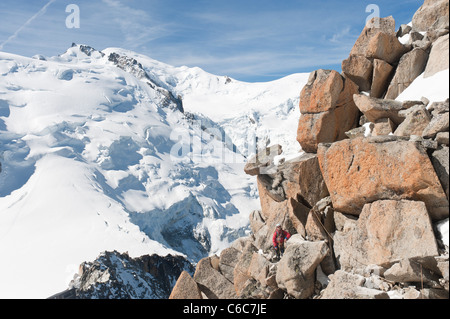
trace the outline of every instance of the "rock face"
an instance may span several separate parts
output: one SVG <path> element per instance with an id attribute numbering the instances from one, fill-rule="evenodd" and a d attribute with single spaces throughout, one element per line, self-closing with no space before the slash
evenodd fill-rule
<path id="1" fill-rule="evenodd" d="M 347 270 L 373 264 L 388 268 L 394 263 L 404 259 L 415 259 L 439 256 L 438 249 L 430 218 L 423 202 L 402 200 L 398 201 L 392 200 L 380 200 L 364 206 L 355 228 L 347 232 L 340 232 L 334 236 L 335 241 L 334 245 L 335 253 L 342 269 Z"/>
<path id="2" fill-rule="evenodd" d="M 348 59 L 344 60 L 342 64 L 342 69 L 345 75 L 358 85 L 360 90 L 365 91 L 370 91 L 372 85 L 372 81 L 374 69 L 374 65 L 369 59 L 362 55 L 351 55 Z M 380 62 L 381 60 L 376 59 Z"/>
<path id="3" fill-rule="evenodd" d="M 448 60 L 449 52 L 449 36 L 448 34 L 441 37 L 435 42 L 433 44 L 430 55 L 430 62 L 426 66 L 424 77 L 426 78 L 431 76 L 441 71 L 449 68 L 449 58 Z"/>
<path id="4" fill-rule="evenodd" d="M 319 70 L 312 73 L 308 82 L 301 92 L 300 103 L 300 109 L 301 115 L 299 123 L 297 139 L 305 152 L 311 153 L 315 153 L 319 143 L 337 141 L 346 138 L 345 132 L 356 126 L 358 118 L 358 110 L 353 101 L 352 96 L 358 92 L 358 88 L 356 84 L 348 78 L 344 78 L 335 71 L 325 70 Z"/>
<path id="5" fill-rule="evenodd" d="M 353 97 L 357 107 L 365 116 L 369 122 L 375 123 L 379 120 L 386 118 L 388 118 L 392 121 L 397 125 L 398 125 L 403 121 L 403 117 L 399 116 L 399 112 L 404 109 L 403 103 L 394 100 L 380 99 L 372 98 L 362 94 L 358 94 Z"/>
<path id="6" fill-rule="evenodd" d="M 424 148 L 417 143 L 392 137 L 384 138 L 373 137 L 347 140 L 332 144 L 321 144 L 318 151 L 319 163 L 335 209 L 348 214 L 359 215 L 365 204 L 384 199 L 409 199 L 423 201 L 433 219 L 438 220 L 448 217 L 448 201 L 442 188 L 433 166 Z"/>
<path id="7" fill-rule="evenodd" d="M 420 48 L 415 48 L 415 49 L 405 54 L 401 58 L 394 77 L 390 84 L 385 99 L 394 99 L 398 97 L 419 75 L 423 73 L 427 65 L 429 53 L 424 50 Z"/>
<path id="8" fill-rule="evenodd" d="M 208 257 L 203 259 L 198 263 L 194 277 L 195 282 L 197 283 L 200 290 L 210 299 L 232 299 L 236 297 L 236 295 L 233 284 L 224 277 L 218 270 L 213 267 L 212 258 Z"/>
<path id="9" fill-rule="evenodd" d="M 386 62 L 378 59 L 374 59 L 373 66 L 373 72 L 372 83 L 370 92 L 370 96 L 376 98 L 382 98 L 384 94 L 388 88 L 389 82 L 394 70 L 393 66 Z"/>
<path id="10" fill-rule="evenodd" d="M 187 271 L 183 271 L 178 280 L 169 297 L 169 299 L 202 299 L 201 292 L 196 283 Z"/>

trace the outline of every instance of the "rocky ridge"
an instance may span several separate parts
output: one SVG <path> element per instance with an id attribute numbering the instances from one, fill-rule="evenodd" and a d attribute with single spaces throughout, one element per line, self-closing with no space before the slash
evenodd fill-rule
<path id="1" fill-rule="evenodd" d="M 448 68 L 448 1 L 426 1 L 413 17 L 412 25 L 403 25 L 396 31 L 393 17 L 374 19 L 367 24 L 351 51 L 349 58 L 343 61 L 341 74 L 331 70 L 315 70 L 301 93 L 300 107 L 301 113 L 297 139 L 305 152 L 287 160 L 280 159 L 281 146 L 274 146 L 261 151 L 246 165 L 246 173 L 257 177 L 261 208 L 250 215 L 251 236 L 238 239 L 218 256 L 211 256 L 200 261 L 193 276 L 183 272 L 171 293 L 171 299 L 223 299 L 248 298 L 271 299 L 287 298 L 306 299 L 390 299 L 449 298 L 448 234 L 443 235 L 442 226 L 448 225 L 449 209 L 448 173 L 449 169 L 449 100 L 432 103 L 425 97 L 418 101 L 400 101 L 395 100 L 419 75 L 430 76 Z M 271 236 L 278 222 L 294 236 L 287 242 L 285 255 L 278 262 L 271 249 Z"/>
<path id="2" fill-rule="evenodd" d="M 68 290 L 50 297 L 49 299 L 167 299 L 176 281 L 182 272 L 193 273 L 194 269 L 192 265 L 183 257 L 170 255 L 163 257 L 156 255 L 148 255 L 137 258 L 132 258 L 126 253 L 121 254 L 115 251 L 102 253 L 95 261 L 82 263 L 79 268 L 79 272 L 74 277 L 69 286 Z"/>

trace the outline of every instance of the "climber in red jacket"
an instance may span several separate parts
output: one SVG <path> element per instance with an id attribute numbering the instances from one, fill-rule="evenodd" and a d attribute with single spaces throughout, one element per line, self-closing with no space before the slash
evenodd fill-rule
<path id="1" fill-rule="evenodd" d="M 284 244 L 291 236 L 287 231 L 283 230 L 280 224 L 276 224 L 276 229 L 273 235 L 273 244 L 276 252 L 278 260 L 284 252 Z"/>

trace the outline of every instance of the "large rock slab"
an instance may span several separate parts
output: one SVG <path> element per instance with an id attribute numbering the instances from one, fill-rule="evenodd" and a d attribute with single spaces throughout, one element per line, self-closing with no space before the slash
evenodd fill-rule
<path id="1" fill-rule="evenodd" d="M 350 55 L 347 59 L 342 62 L 342 70 L 346 76 L 358 85 L 361 91 L 368 91 L 371 89 L 373 74 L 374 66 L 372 62 L 364 56 L 360 55 Z"/>
<path id="2" fill-rule="evenodd" d="M 309 113 L 316 113 L 325 112 L 335 108 L 341 93 L 344 87 L 344 81 L 341 75 L 337 72 L 333 70 L 327 70 L 319 69 L 311 73 L 307 84 L 301 92 L 300 99 L 300 111 L 302 114 Z"/>
<path id="3" fill-rule="evenodd" d="M 318 151 L 319 163 L 332 200 L 334 209 L 347 214 L 359 215 L 365 204 L 384 199 L 407 199 L 423 201 L 426 205 L 431 217 L 437 221 L 449 217 L 449 203 L 437 175 L 425 149 L 420 143 L 412 142 L 399 137 L 384 136 L 382 137 L 358 138 L 338 142 L 331 144 L 321 144 Z"/>
<path id="4" fill-rule="evenodd" d="M 353 95 L 359 93 L 358 86 L 352 81 L 339 75 L 336 71 L 324 70 L 319 70 L 312 73 L 309 81 L 302 90 L 300 104 L 301 115 L 298 128 L 297 139 L 304 151 L 308 153 L 316 153 L 318 144 L 324 142 L 333 142 L 347 138 L 345 133 L 357 125 L 359 116 L 359 112 L 353 101 Z"/>
<path id="5" fill-rule="evenodd" d="M 416 78 L 423 73 L 427 64 L 429 56 L 428 52 L 420 48 L 416 48 L 402 56 L 396 71 L 395 75 L 390 84 L 387 92 L 385 98 L 395 100 L 405 89 L 409 87 Z"/>
<path id="6" fill-rule="evenodd" d="M 439 277 L 433 273 L 429 270 L 423 267 L 420 263 L 410 259 L 405 259 L 395 264 L 384 273 L 384 277 L 388 280 L 394 282 L 400 282 L 404 283 L 411 282 L 421 282 L 428 283 L 439 282 Z"/>
<path id="7" fill-rule="evenodd" d="M 390 299 L 387 293 L 376 289 L 372 289 L 364 287 L 365 278 L 363 276 L 346 272 L 342 270 L 337 270 L 334 274 L 329 276 L 331 280 L 326 289 L 322 293 L 320 299 Z"/>
<path id="8" fill-rule="evenodd" d="M 307 299 L 314 293 L 315 271 L 317 267 L 327 255 L 329 251 L 327 244 L 323 241 L 319 242 L 311 242 L 303 240 L 300 235 L 294 235 L 286 244 L 286 250 L 284 255 L 277 266 L 276 280 L 279 287 L 286 290 L 290 295 L 298 299 Z"/>
<path id="9" fill-rule="evenodd" d="M 233 283 L 234 291 L 237 296 L 241 296 L 242 293 L 246 286 L 246 282 L 252 278 L 249 272 L 250 267 L 254 253 L 257 252 L 257 248 L 253 244 L 252 242 L 247 242 L 243 248 L 242 252 L 239 256 L 239 258 L 234 269 L 234 273 L 233 275 L 234 279 Z M 228 284 L 225 286 L 228 288 Z"/>
<path id="10" fill-rule="evenodd" d="M 425 69 L 424 78 L 432 76 L 437 73 L 443 70 L 449 69 L 449 34 L 441 37 L 434 42 L 430 53 L 430 57 Z"/>
<path id="11" fill-rule="evenodd" d="M 368 265 L 379 265 L 387 269 L 394 263 L 407 259 L 419 259 L 432 258 L 439 255 L 437 244 L 433 230 L 431 219 L 423 202 L 404 200 L 382 200 L 365 205 L 355 227 L 346 232 L 336 232 L 334 239 L 334 251 L 342 269 L 346 270 L 355 269 L 360 269 Z"/>
<path id="12" fill-rule="evenodd" d="M 386 62 L 382 60 L 378 59 L 374 59 L 373 64 L 373 76 L 371 89 L 370 96 L 376 98 L 382 98 L 386 92 L 389 86 L 389 81 L 391 78 L 394 70 L 393 66 Z"/>
<path id="13" fill-rule="evenodd" d="M 422 133 L 423 138 L 435 138 L 439 132 L 448 132 L 449 130 L 450 123 L 449 112 L 445 112 L 447 113 L 437 114 L 433 114 L 433 116 L 429 124 L 425 128 Z"/>
<path id="14" fill-rule="evenodd" d="M 405 120 L 399 125 L 394 134 L 398 136 L 412 136 L 410 135 L 422 136 L 423 131 L 429 124 L 431 120 L 431 116 L 428 111 L 424 105 L 416 105 L 404 111 L 400 111 L 399 114 L 405 116 Z"/>
<path id="15" fill-rule="evenodd" d="M 370 42 L 379 32 L 385 33 L 391 35 L 395 35 L 395 19 L 391 16 L 384 18 L 374 18 L 369 21 L 368 22 L 358 38 L 355 43 L 349 55 L 357 55 L 368 56 L 367 51 L 369 47 Z"/>
<path id="16" fill-rule="evenodd" d="M 358 108 L 365 116 L 369 122 L 375 123 L 379 120 L 387 118 L 391 119 L 397 126 L 405 119 L 397 113 L 404 109 L 403 103 L 398 101 L 386 99 L 373 98 L 362 94 L 355 94 L 353 98 L 355 103 Z"/>
<path id="17" fill-rule="evenodd" d="M 236 293 L 233 284 L 228 280 L 217 270 L 212 266 L 210 256 L 199 261 L 197 265 L 195 273 L 193 278 L 202 292 L 210 299 L 232 299 L 236 298 Z"/>
<path id="18" fill-rule="evenodd" d="M 278 168 L 282 174 L 284 179 L 283 184 L 286 196 L 291 198 L 298 199 L 298 195 L 308 206 L 312 207 L 320 200 L 329 195 L 326 185 L 321 173 L 318 159 L 316 154 L 311 154 L 305 153 L 295 158 L 287 161 L 280 165 Z"/>
<path id="19" fill-rule="evenodd" d="M 228 247 L 221 252 L 219 260 L 219 269 L 223 276 L 231 282 L 234 282 L 234 268 L 235 268 L 240 257 L 242 253 L 242 252 L 232 247 Z"/>
<path id="20" fill-rule="evenodd" d="M 449 0 L 425 0 L 423 5 L 416 12 L 413 17 L 412 22 L 413 29 L 417 31 L 428 31 L 435 23 L 439 18 L 444 17 L 448 20 L 449 18 Z"/>
<path id="21" fill-rule="evenodd" d="M 379 59 L 385 61 L 390 64 L 398 62 L 404 53 L 405 54 L 407 52 L 407 48 L 401 44 L 395 34 L 390 34 L 379 32 L 374 37 L 370 39 L 367 49 L 366 53 L 366 57 L 372 59 Z"/>
<path id="22" fill-rule="evenodd" d="M 449 197 L 449 147 L 444 146 L 439 149 L 434 151 L 430 157 L 436 172 L 448 199 Z"/>
<path id="23" fill-rule="evenodd" d="M 170 294 L 169 299 L 202 299 L 201 292 L 197 284 L 191 276 L 185 271 L 183 271 L 178 280 L 172 291 L 171 296 Z"/>

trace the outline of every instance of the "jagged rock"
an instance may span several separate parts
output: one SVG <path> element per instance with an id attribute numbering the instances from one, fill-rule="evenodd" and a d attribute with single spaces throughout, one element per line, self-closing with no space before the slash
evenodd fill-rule
<path id="1" fill-rule="evenodd" d="M 104 252 L 93 262 L 85 262 L 81 264 L 79 273 L 70 284 L 69 290 L 48 298 L 51 299 L 167 299 L 170 295 L 175 283 L 183 271 L 193 274 L 194 268 L 184 257 L 170 255 L 163 257 L 156 255 L 151 256 L 147 255 L 137 258 L 131 258 L 128 254 L 115 251 L 113 252 Z"/>
<path id="2" fill-rule="evenodd" d="M 373 63 L 368 59 L 364 56 L 360 55 L 350 55 L 347 59 L 342 62 L 342 70 L 347 77 L 351 79 L 354 83 L 358 85 L 361 91 L 370 91 L 372 82 L 374 67 Z"/>
<path id="3" fill-rule="evenodd" d="M 428 289 L 429 288 L 417 290 L 413 287 L 408 287 L 407 291 L 404 293 L 403 298 L 406 299 L 415 299 L 419 300 L 428 299 L 448 299 L 449 297 L 448 291 L 441 289 L 432 289 L 434 288 Z"/>
<path id="4" fill-rule="evenodd" d="M 267 182 L 265 182 L 266 176 L 259 175 L 257 178 L 257 184 L 260 198 L 261 206 L 261 213 L 262 217 L 266 222 L 272 215 L 278 215 L 279 211 L 285 210 L 286 204 L 286 200 L 282 197 L 276 197 L 269 191 L 267 186 Z"/>
<path id="5" fill-rule="evenodd" d="M 275 145 L 260 151 L 248 161 L 244 168 L 246 174 L 254 176 L 262 174 L 267 174 L 270 169 L 271 164 L 273 164 L 274 157 L 279 156 L 282 152 L 282 147 L 279 145 Z"/>
<path id="6" fill-rule="evenodd" d="M 436 258 L 438 272 L 442 278 L 440 278 L 440 283 L 448 293 L 449 289 L 449 262 L 448 255 L 446 256 L 440 256 Z"/>
<path id="7" fill-rule="evenodd" d="M 328 196 L 328 192 L 320 170 L 318 159 L 316 154 L 311 154 L 305 153 L 298 157 L 287 161 L 278 167 L 283 174 L 283 176 L 286 181 L 284 184 L 284 189 L 287 196 L 296 199 L 300 196 L 305 201 L 308 206 L 312 207 L 321 199 Z"/>
<path id="8" fill-rule="evenodd" d="M 337 270 L 334 274 L 329 276 L 331 280 L 326 289 L 322 292 L 321 299 L 390 299 L 387 293 L 383 291 L 364 287 L 365 278 L 363 276 L 349 273 L 342 270 Z"/>
<path id="9" fill-rule="evenodd" d="M 440 220 L 448 217 L 448 201 L 434 168 L 424 148 L 418 143 L 407 141 L 401 137 L 389 136 L 380 137 L 359 138 L 337 142 L 332 144 L 321 144 L 318 151 L 319 163 L 332 200 L 334 209 L 343 213 L 359 215 L 365 204 L 383 199 L 408 199 L 422 201 L 426 204 L 430 216 L 435 220 Z"/>
<path id="10" fill-rule="evenodd" d="M 438 149 L 438 144 L 435 140 L 424 138 L 420 136 L 415 135 L 411 135 L 409 138 L 409 141 L 414 142 L 419 144 L 424 148 L 425 148 L 428 154 L 431 150 L 431 152 Z"/>
<path id="11" fill-rule="evenodd" d="M 401 57 L 400 61 L 395 73 L 394 77 L 391 82 L 387 91 L 385 98 L 394 100 L 407 88 L 408 88 L 415 79 L 424 72 L 428 59 L 429 55 L 424 49 L 416 48 L 411 51 L 405 54 Z"/>
<path id="12" fill-rule="evenodd" d="M 409 136 L 413 135 L 422 136 L 422 134 L 425 129 L 429 124 L 431 120 L 431 116 L 428 111 L 424 105 L 417 105 L 405 110 L 399 112 L 399 115 L 405 117 L 405 120 L 399 125 L 394 134 L 398 136 Z"/>
<path id="13" fill-rule="evenodd" d="M 269 273 L 270 262 L 262 255 L 258 252 L 254 252 L 249 266 L 248 273 L 248 274 L 256 280 L 260 282 L 263 287 L 267 286 L 266 285 L 266 279 Z"/>
<path id="14" fill-rule="evenodd" d="M 265 189 L 268 196 L 273 200 L 277 202 L 281 202 L 285 201 L 286 197 L 285 189 L 282 184 L 283 178 L 282 172 L 278 171 L 278 168 L 274 168 L 275 174 L 270 175 L 266 175 L 262 174 L 257 176 L 258 186 Z"/>
<path id="15" fill-rule="evenodd" d="M 441 114 L 448 113 L 450 110 L 449 104 L 449 100 L 447 97 L 447 100 L 440 102 L 435 102 L 431 104 L 428 108 L 429 111 L 432 112 L 433 117 L 438 115 Z"/>
<path id="16" fill-rule="evenodd" d="M 396 36 L 400 38 L 404 36 L 411 33 L 412 27 L 408 25 L 404 24 L 402 24 L 397 32 Z"/>
<path id="17" fill-rule="evenodd" d="M 153 89 L 159 92 L 164 98 L 161 102 L 161 106 L 167 107 L 174 110 L 176 109 L 183 113 L 184 113 L 183 101 L 180 96 L 175 97 L 173 93 L 155 83 L 148 74 L 145 70 L 141 63 L 140 63 L 135 59 L 131 57 L 126 56 L 122 56 L 114 52 L 108 56 L 108 60 L 114 64 L 119 68 L 133 75 L 139 79 L 144 81 Z"/>
<path id="18" fill-rule="evenodd" d="M 449 146 L 449 132 L 440 132 L 436 134 L 436 139 L 435 139 L 438 143 L 439 144 L 446 145 L 444 146 Z"/>
<path id="19" fill-rule="evenodd" d="M 424 39 L 425 40 L 431 42 L 431 46 L 432 45 L 440 38 L 443 37 L 449 33 L 449 23 L 447 19 L 445 28 L 434 30 L 430 30 L 425 34 Z M 448 48 L 447 51 L 448 53 Z"/>
<path id="20" fill-rule="evenodd" d="M 416 41 L 420 41 L 424 39 L 424 35 L 421 33 L 416 31 L 412 31 L 409 33 L 410 37 L 409 42 L 407 43 L 413 44 L 418 42 Z M 431 41 L 430 44 L 431 46 Z M 428 40 L 427 42 L 429 42 Z"/>
<path id="21" fill-rule="evenodd" d="M 389 85 L 389 81 L 392 75 L 394 70 L 393 66 L 386 62 L 382 60 L 378 59 L 374 59 L 373 64 L 373 72 L 372 85 L 370 91 L 370 96 L 376 98 L 382 98 L 384 94 L 387 90 Z"/>
<path id="22" fill-rule="evenodd" d="M 390 64 L 398 62 L 404 53 L 405 54 L 407 52 L 407 48 L 401 44 L 395 34 L 380 32 L 370 39 L 367 49 L 366 54 L 367 58 L 375 59 L 379 59 L 385 61 Z"/>
<path id="23" fill-rule="evenodd" d="M 303 240 L 300 235 L 294 235 L 286 244 L 286 250 L 277 267 L 276 280 L 279 287 L 287 291 L 288 294 L 298 299 L 307 299 L 314 293 L 315 271 L 318 266 L 328 253 L 329 249 L 325 242 L 311 242 Z"/>
<path id="24" fill-rule="evenodd" d="M 289 218 L 291 221 L 293 226 L 298 234 L 300 234 L 305 239 L 307 234 L 306 231 L 306 226 L 310 210 L 310 209 L 301 203 L 292 198 L 288 198 L 288 210 Z"/>
<path id="25" fill-rule="evenodd" d="M 357 227 L 357 217 L 352 215 L 344 214 L 337 211 L 335 211 L 334 214 L 334 220 L 335 228 L 337 231 L 344 232 L 348 232 L 348 231 Z"/>
<path id="26" fill-rule="evenodd" d="M 427 138 L 435 138 L 438 133 L 443 132 L 448 132 L 449 130 L 449 113 L 447 112 L 448 113 L 444 113 L 438 114 L 434 113 L 432 118 L 428 125 L 424 128 L 422 135 L 422 137 Z"/>
<path id="27" fill-rule="evenodd" d="M 318 144 L 324 142 L 333 142 L 346 138 L 345 132 L 355 127 L 358 121 L 359 113 L 353 101 L 352 95 L 358 93 L 358 86 L 348 78 L 344 78 L 335 71 L 328 71 L 320 70 L 312 73 L 308 83 L 303 89 L 301 95 L 301 105 L 300 109 L 302 114 L 300 118 L 297 134 L 297 140 L 300 144 L 303 150 L 308 153 L 316 153 Z"/>
<path id="28" fill-rule="evenodd" d="M 335 231 L 334 218 L 334 211 L 332 207 L 331 198 L 327 197 L 320 201 L 313 207 L 308 215 L 305 227 L 306 232 L 308 240 L 316 241 L 327 240 L 331 240 L 330 235 Z"/>
<path id="29" fill-rule="evenodd" d="M 220 272 L 213 268 L 210 256 L 199 261 L 197 265 L 195 273 L 193 278 L 198 285 L 202 293 L 206 295 L 208 299 L 236 299 L 236 294 L 234 290 L 233 284 L 228 280 Z"/>
<path id="30" fill-rule="evenodd" d="M 389 118 L 378 119 L 374 124 L 374 127 L 373 127 L 371 136 L 390 135 L 388 134 L 394 133 L 396 126 Z"/>
<path id="31" fill-rule="evenodd" d="M 223 276 L 231 282 L 234 282 L 234 268 L 235 268 L 240 257 L 242 253 L 242 252 L 232 247 L 230 247 L 223 250 L 220 255 L 219 264 L 219 270 L 223 275 Z"/>
<path id="32" fill-rule="evenodd" d="M 412 43 L 412 47 L 415 48 L 419 48 L 426 51 L 429 51 L 431 47 L 432 44 L 433 43 L 426 38 L 421 39 L 423 40 L 417 40 Z"/>
<path id="33" fill-rule="evenodd" d="M 342 269 L 347 270 L 362 268 L 374 264 L 387 268 L 394 263 L 404 259 L 432 258 L 439 255 L 438 249 L 430 218 L 424 203 L 420 202 L 404 200 L 399 201 L 391 200 L 382 200 L 365 205 L 355 227 L 345 232 L 336 232 L 334 238 L 334 250 L 336 257 Z"/>
<path id="34" fill-rule="evenodd" d="M 360 55 L 368 57 L 367 52 L 371 39 L 381 32 L 395 36 L 395 19 L 391 16 L 384 18 L 374 18 L 369 21 L 366 25 L 358 38 L 355 43 L 349 55 Z"/>
<path id="35" fill-rule="evenodd" d="M 365 137 L 366 135 L 367 128 L 365 126 L 361 126 L 356 128 L 355 128 L 347 132 L 346 133 L 347 137 L 351 139 L 361 137 Z M 372 132 L 374 125 L 373 123 L 368 123 L 370 132 Z"/>
<path id="36" fill-rule="evenodd" d="M 201 293 L 200 289 L 199 289 L 197 284 L 187 271 L 183 271 L 178 280 L 169 297 L 169 299 L 203 299 Z"/>
<path id="37" fill-rule="evenodd" d="M 302 114 L 313 113 L 319 113 L 328 111 L 336 107 L 339 97 L 344 87 L 344 81 L 341 75 L 337 72 L 333 70 L 327 70 L 319 69 L 311 73 L 307 84 L 301 92 L 300 99 L 300 111 Z"/>
<path id="38" fill-rule="evenodd" d="M 426 31 L 430 29 L 440 17 L 445 17 L 448 21 L 449 17 L 449 4 L 448 0 L 425 0 L 423 5 L 416 12 L 413 17 L 412 22 L 413 29 L 417 31 Z"/>
<path id="39" fill-rule="evenodd" d="M 435 170 L 445 192 L 448 200 L 449 196 L 449 147 L 443 147 L 435 151 L 434 151 L 430 157 Z"/>
<path id="40" fill-rule="evenodd" d="M 250 221 L 250 227 L 252 231 L 253 234 L 256 234 L 265 224 L 265 222 L 261 214 L 261 211 L 257 210 L 256 210 L 252 212 L 249 217 Z"/>
<path id="41" fill-rule="evenodd" d="M 401 260 L 390 267 L 384 274 L 384 278 L 390 281 L 395 282 L 407 283 L 412 282 L 437 283 L 439 279 L 439 277 L 426 268 L 422 267 L 420 263 L 416 261 L 409 259 L 404 259 L 406 260 Z"/>
<path id="42" fill-rule="evenodd" d="M 253 253 L 257 252 L 257 248 L 253 244 L 252 242 L 248 242 L 245 246 L 240 256 L 234 269 L 234 280 L 233 282 L 234 286 L 234 290 L 237 296 L 241 296 L 243 291 L 246 286 L 246 282 L 252 278 L 248 271 L 253 257 Z"/>
<path id="43" fill-rule="evenodd" d="M 374 123 L 381 119 L 386 118 L 390 119 L 397 125 L 403 122 L 404 118 L 398 115 L 398 112 L 404 109 L 403 103 L 398 101 L 393 100 L 373 98 L 362 94 L 356 94 L 353 96 L 355 104 L 358 108 L 366 117 L 368 121 Z"/>
<path id="44" fill-rule="evenodd" d="M 449 132 L 449 99 L 443 102 L 435 102 L 427 109 L 431 112 L 432 116 L 431 122 L 429 124 L 424 130 L 422 134 L 423 138 L 435 138 L 438 133 L 443 132 Z"/>

